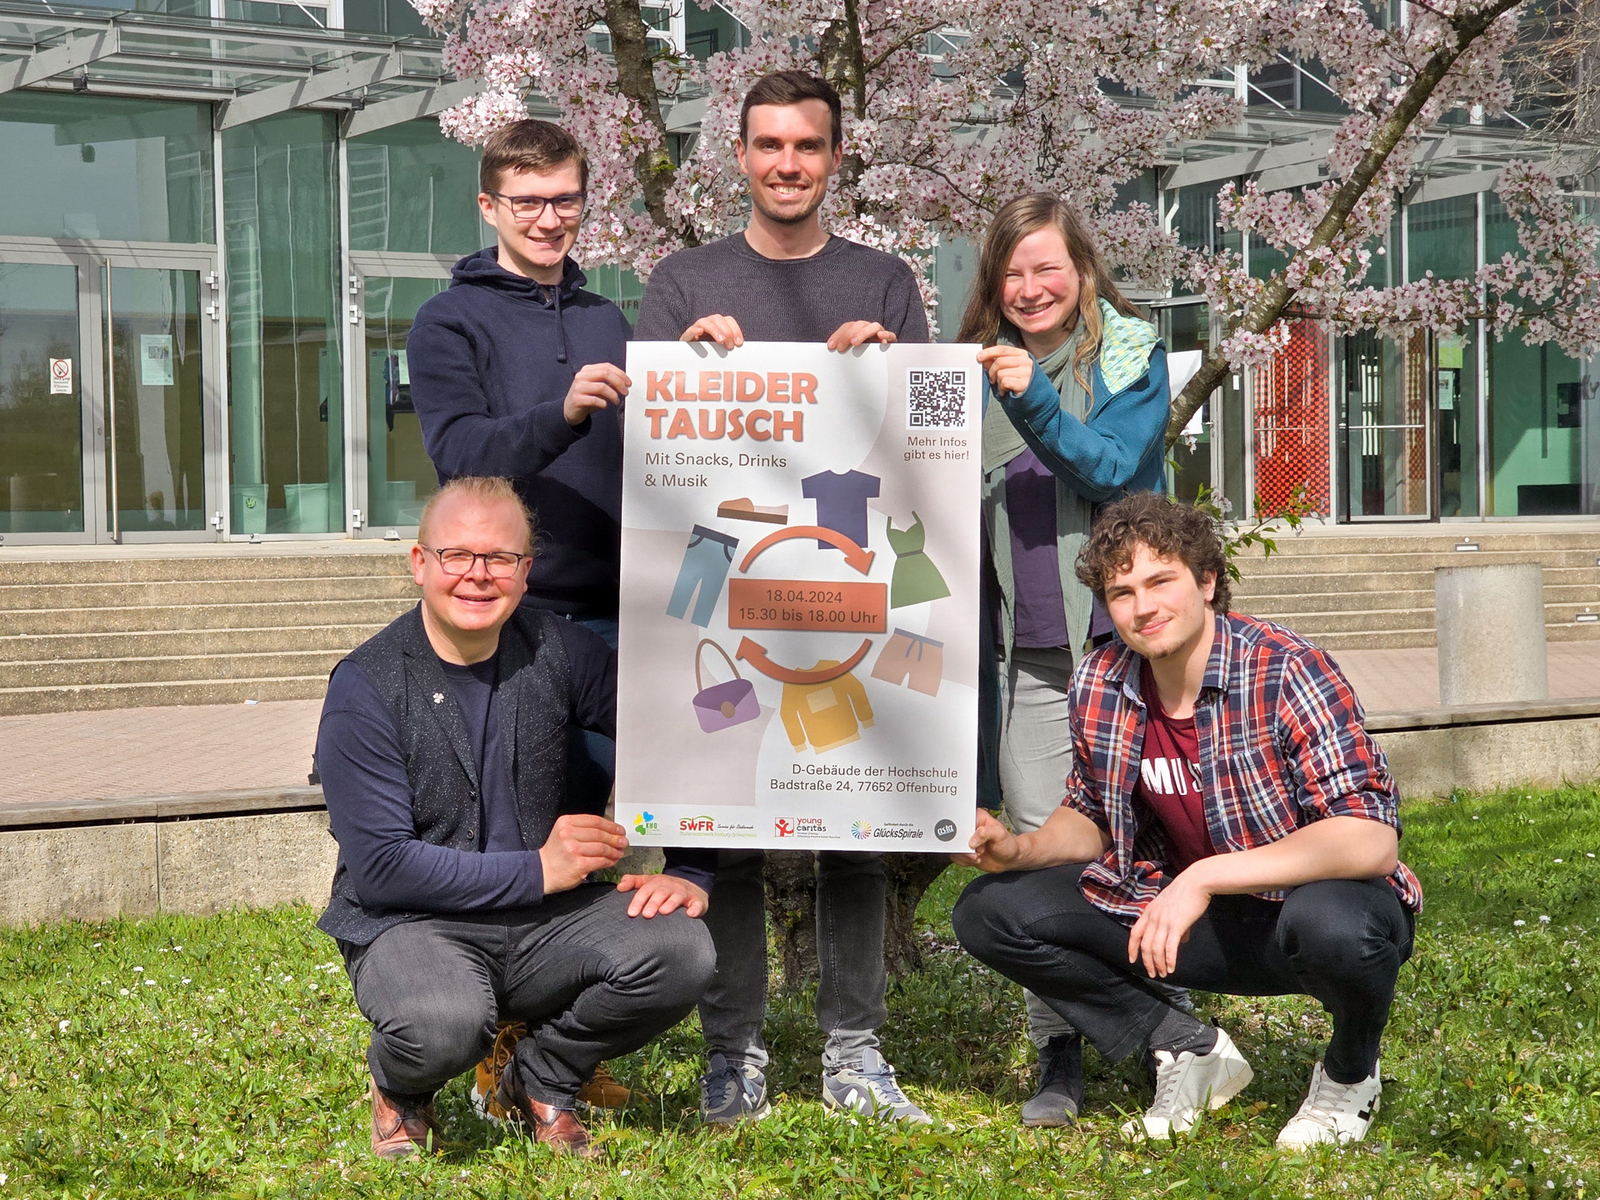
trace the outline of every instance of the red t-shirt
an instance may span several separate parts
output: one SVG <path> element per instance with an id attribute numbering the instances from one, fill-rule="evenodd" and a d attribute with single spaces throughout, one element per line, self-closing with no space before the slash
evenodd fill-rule
<path id="1" fill-rule="evenodd" d="M 1163 826 L 1173 861 L 1165 865 L 1173 875 L 1200 859 L 1216 854 L 1207 829 L 1201 785 L 1198 739 L 1193 716 L 1183 719 L 1172 718 L 1163 710 L 1149 663 L 1142 663 L 1141 695 L 1146 705 L 1147 719 L 1138 780 L 1134 790 L 1135 801 L 1143 800 Z"/>

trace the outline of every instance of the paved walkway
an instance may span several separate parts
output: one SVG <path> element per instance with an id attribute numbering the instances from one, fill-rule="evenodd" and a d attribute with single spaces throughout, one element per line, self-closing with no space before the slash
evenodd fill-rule
<path id="1" fill-rule="evenodd" d="M 0 804 L 305 785 L 321 706 L 317 699 L 214 706 L 161 707 L 0 717 Z M 1438 704 L 1436 651 L 1432 649 L 1343 651 L 1336 656 L 1370 712 L 1431 707 Z M 1600 642 L 1553 643 L 1547 648 L 1552 699 L 1600 696 Z"/>

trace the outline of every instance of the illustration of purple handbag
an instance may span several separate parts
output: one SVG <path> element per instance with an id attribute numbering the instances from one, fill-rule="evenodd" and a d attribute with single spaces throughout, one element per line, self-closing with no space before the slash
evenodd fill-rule
<path id="1" fill-rule="evenodd" d="M 702 639 L 697 646 L 695 663 L 697 692 L 692 701 L 696 716 L 702 729 L 707 733 L 715 732 L 756 719 L 760 714 L 760 707 L 752 683 L 742 678 L 734 661 L 720 645 L 710 639 Z M 701 657 L 703 649 L 708 646 L 718 651 L 734 672 L 735 679 L 707 687 L 703 686 Z"/>

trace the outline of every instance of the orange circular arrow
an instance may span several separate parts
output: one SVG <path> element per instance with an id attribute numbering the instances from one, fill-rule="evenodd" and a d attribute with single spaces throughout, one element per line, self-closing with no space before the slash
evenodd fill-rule
<path id="1" fill-rule="evenodd" d="M 743 637 L 734 657 L 746 661 L 755 669 L 764 675 L 786 683 L 799 684 L 813 684 L 822 683 L 846 674 L 865 657 L 871 646 L 871 639 L 864 639 L 858 649 L 846 660 L 833 666 L 811 670 L 795 670 L 775 664 L 767 656 L 766 648 L 747 637 Z"/>
<path id="2" fill-rule="evenodd" d="M 749 551 L 740 564 L 739 571 L 746 574 L 755 558 L 771 546 L 789 539 L 805 537 L 827 542 L 845 553 L 845 562 L 864 576 L 868 573 L 876 552 L 866 550 L 847 536 L 829 528 L 818 526 L 792 526 L 774 532 L 758 541 Z"/>

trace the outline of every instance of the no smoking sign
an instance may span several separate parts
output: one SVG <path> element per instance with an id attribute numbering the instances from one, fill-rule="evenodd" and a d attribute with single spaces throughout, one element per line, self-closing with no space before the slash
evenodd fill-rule
<path id="1" fill-rule="evenodd" d="M 50 394 L 71 394 L 73 389 L 72 379 L 73 368 L 71 359 L 50 359 Z"/>

